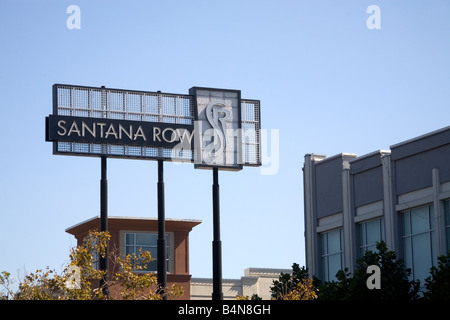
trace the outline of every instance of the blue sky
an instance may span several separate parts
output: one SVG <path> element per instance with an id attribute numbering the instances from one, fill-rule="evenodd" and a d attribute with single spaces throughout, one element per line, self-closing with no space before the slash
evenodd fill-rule
<path id="1" fill-rule="evenodd" d="M 242 98 L 261 99 L 262 129 L 279 130 L 279 171 L 273 175 L 261 175 L 260 168 L 245 168 L 241 172 L 220 172 L 221 227 L 224 278 L 239 278 L 247 267 L 289 268 L 293 262 L 305 265 L 304 245 L 302 168 L 304 155 L 312 152 L 333 155 L 344 151 L 362 155 L 449 125 L 450 77 L 450 1 L 250 1 L 20 1 L 2 0 L 0 4 L 0 106 L 1 110 L 0 123 L 0 269 L 12 272 L 14 276 L 49 266 L 58 270 L 67 262 L 70 248 L 76 244 L 75 239 L 64 231 L 68 227 L 99 214 L 100 159 L 52 155 L 52 147 L 44 138 L 44 118 L 52 112 L 51 85 L 59 83 L 188 94 L 189 87 L 200 86 L 242 90 Z M 171 218 L 199 219 L 203 221 L 190 235 L 190 272 L 195 277 L 211 277 L 212 204 L 211 195 L 212 175 L 210 171 L 196 170 L 192 166 L 167 163 L 165 167 L 166 217 Z M 157 162 L 113 159 L 108 161 L 109 216 L 156 217 Z M 66 8 L 73 3 L 81 8 L 81 30 L 68 30 Z M 366 25 L 369 5 L 379 5 L 382 29 L 369 30 Z"/>

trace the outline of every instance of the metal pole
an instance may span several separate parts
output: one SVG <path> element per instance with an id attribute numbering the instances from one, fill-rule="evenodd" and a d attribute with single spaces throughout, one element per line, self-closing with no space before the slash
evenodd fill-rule
<path id="1" fill-rule="evenodd" d="M 158 203 L 158 228 L 157 251 L 157 280 L 159 289 L 159 293 L 162 294 L 163 299 L 167 301 L 167 295 L 165 291 L 167 279 L 166 247 L 165 232 L 165 221 L 164 188 L 163 165 L 163 160 L 158 160 L 158 181 L 157 185 Z"/>
<path id="2" fill-rule="evenodd" d="M 107 203 L 107 157 L 102 155 L 101 160 L 101 169 L 100 192 L 100 232 L 108 231 L 108 226 Z M 109 290 L 107 282 L 108 271 L 108 267 L 109 245 L 107 244 L 105 255 L 104 257 L 100 256 L 99 259 L 100 270 L 106 271 L 105 275 L 100 281 L 100 286 L 104 294 L 109 298 Z"/>
<path id="3" fill-rule="evenodd" d="M 213 254 L 213 285 L 212 300 L 223 300 L 222 283 L 222 256 L 221 251 L 220 228 L 220 216 L 219 195 L 218 168 L 213 168 L 213 184 L 212 188 L 213 198 L 213 240 L 212 244 Z"/>

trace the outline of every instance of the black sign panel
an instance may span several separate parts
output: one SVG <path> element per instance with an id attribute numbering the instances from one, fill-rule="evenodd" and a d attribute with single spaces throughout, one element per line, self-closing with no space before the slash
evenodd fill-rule
<path id="1" fill-rule="evenodd" d="M 127 145 L 136 146 L 174 148 L 182 143 L 185 148 L 187 144 L 193 147 L 194 125 L 190 125 L 123 120 L 96 118 L 51 115 L 46 118 L 46 141 L 72 142 Z"/>

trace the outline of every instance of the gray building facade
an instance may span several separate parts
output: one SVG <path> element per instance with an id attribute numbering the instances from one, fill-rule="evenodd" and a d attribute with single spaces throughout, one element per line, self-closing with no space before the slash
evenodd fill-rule
<path id="1" fill-rule="evenodd" d="M 362 257 L 367 250 L 374 250 L 377 241 L 384 240 L 390 250 L 396 251 L 397 257 L 403 259 L 407 268 L 411 268 L 413 278 L 423 280 L 429 275 L 429 269 L 437 264 L 437 257 L 442 254 L 446 255 L 450 247 L 450 126 L 391 146 L 389 150 L 380 150 L 359 157 L 355 154 L 343 153 L 330 157 L 320 154 L 306 154 L 303 170 L 304 182 L 304 205 L 306 264 L 310 274 L 316 276 L 325 281 L 333 280 L 338 270 L 347 268 L 352 272 L 358 258 Z"/>

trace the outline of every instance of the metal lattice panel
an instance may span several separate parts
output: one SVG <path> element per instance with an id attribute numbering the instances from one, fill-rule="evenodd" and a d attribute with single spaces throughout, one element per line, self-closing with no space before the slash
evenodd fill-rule
<path id="1" fill-rule="evenodd" d="M 242 149 L 243 165 L 261 165 L 260 152 L 260 102 L 256 100 L 241 100 L 241 123 L 243 132 L 242 139 Z"/>
<path id="2" fill-rule="evenodd" d="M 193 124 L 194 119 L 193 108 L 193 98 L 187 95 L 169 94 L 157 92 L 145 92 L 110 89 L 62 85 L 55 85 L 55 97 L 54 114 L 58 115 L 97 118 L 140 121 L 164 123 Z M 57 153 L 66 153 L 97 156 L 104 155 L 115 157 L 144 158 L 154 158 L 188 161 L 193 161 L 194 153 L 190 150 L 185 150 L 175 153 L 172 149 L 162 148 L 140 147 L 121 145 L 106 145 L 90 143 L 66 142 L 57 142 L 55 146 Z"/>
<path id="3" fill-rule="evenodd" d="M 104 89 L 73 86 L 65 86 L 61 85 L 56 87 L 57 104 L 55 109 L 57 115 L 64 115 L 99 118 L 131 120 L 140 121 L 173 123 L 192 124 L 194 120 L 193 107 L 193 100 L 191 96 L 160 93 L 127 91 L 115 89 Z"/>

